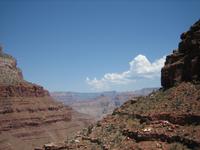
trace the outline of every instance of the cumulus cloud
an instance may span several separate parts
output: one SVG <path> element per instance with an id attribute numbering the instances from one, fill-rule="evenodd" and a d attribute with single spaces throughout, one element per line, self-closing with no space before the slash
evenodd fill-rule
<path id="1" fill-rule="evenodd" d="M 137 80 L 142 79 L 147 79 L 151 80 L 151 79 L 160 77 L 160 71 L 163 66 L 165 61 L 165 57 L 163 57 L 152 62 L 149 61 L 146 56 L 139 54 L 141 55 L 136 56 L 133 60 L 129 62 L 129 70 L 125 71 L 121 73 L 107 73 L 100 79 L 95 78 L 91 79 L 88 76 L 86 79 L 87 84 L 96 89 L 97 90 L 109 90 L 111 87 L 121 85 L 125 85 L 136 82 Z"/>

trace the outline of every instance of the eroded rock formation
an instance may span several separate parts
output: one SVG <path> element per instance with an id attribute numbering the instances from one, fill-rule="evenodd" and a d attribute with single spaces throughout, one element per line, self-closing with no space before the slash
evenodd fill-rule
<path id="1" fill-rule="evenodd" d="M 181 41 L 179 45 L 178 49 L 173 51 L 173 54 L 167 56 L 166 60 L 165 65 L 162 69 L 161 74 L 161 83 L 164 88 L 168 88 L 173 86 L 184 81 L 189 82 L 187 81 L 198 82 L 200 81 L 200 20 L 199 20 L 189 29 L 190 30 L 181 34 Z"/>

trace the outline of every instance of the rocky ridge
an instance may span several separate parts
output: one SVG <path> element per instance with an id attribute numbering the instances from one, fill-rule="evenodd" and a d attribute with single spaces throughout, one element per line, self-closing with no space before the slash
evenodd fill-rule
<path id="1" fill-rule="evenodd" d="M 179 45 L 179 49 L 167 57 L 165 65 L 162 70 L 162 84 L 163 88 L 144 97 L 140 97 L 136 100 L 130 100 L 124 103 L 121 107 L 114 110 L 114 112 L 95 124 L 84 129 L 73 138 L 67 140 L 62 144 L 55 144 L 45 145 L 40 149 L 49 150 L 54 150 L 63 149 L 68 150 L 72 149 L 81 150 L 157 150 L 200 150 L 200 91 L 199 76 L 200 72 L 198 67 L 200 55 L 199 42 L 200 20 L 192 26 L 188 32 L 182 34 L 181 38 L 183 39 Z"/>

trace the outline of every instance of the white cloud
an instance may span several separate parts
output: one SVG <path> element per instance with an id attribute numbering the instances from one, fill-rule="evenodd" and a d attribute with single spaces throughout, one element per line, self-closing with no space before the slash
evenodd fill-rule
<path id="1" fill-rule="evenodd" d="M 121 73 L 106 73 L 101 79 L 97 79 L 96 76 L 94 79 L 90 79 L 88 76 L 86 79 L 87 84 L 91 86 L 93 88 L 97 90 L 108 90 L 112 87 L 122 85 L 127 85 L 134 82 L 137 82 L 137 80 L 142 79 L 147 79 L 151 80 L 151 79 L 160 77 L 160 71 L 163 66 L 165 61 L 165 57 L 163 57 L 151 63 L 146 57 L 146 56 L 139 54 L 141 55 L 136 56 L 133 60 L 129 62 L 129 70 L 125 71 Z"/>

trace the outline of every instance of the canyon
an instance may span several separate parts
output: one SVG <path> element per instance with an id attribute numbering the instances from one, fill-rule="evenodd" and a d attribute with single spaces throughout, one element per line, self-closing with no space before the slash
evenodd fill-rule
<path id="1" fill-rule="evenodd" d="M 40 148 L 40 150 L 68 150 L 72 149 L 81 150 L 151 150 L 149 149 L 158 150 L 200 150 L 200 77 L 199 79 L 200 72 L 199 67 L 200 59 L 200 19 L 195 24 L 190 27 L 188 31 L 181 34 L 181 41 L 179 44 L 178 49 L 172 51 L 174 52 L 168 56 L 167 56 L 165 64 L 161 71 L 161 80 L 162 88 L 155 92 L 153 92 L 147 96 L 139 97 L 137 99 L 133 99 L 126 102 L 120 107 L 115 109 L 112 114 L 108 115 L 101 120 L 84 129 L 73 137 L 67 140 L 63 143 L 55 143 L 47 144 Z"/>

